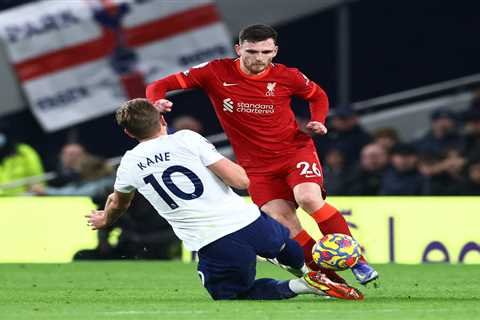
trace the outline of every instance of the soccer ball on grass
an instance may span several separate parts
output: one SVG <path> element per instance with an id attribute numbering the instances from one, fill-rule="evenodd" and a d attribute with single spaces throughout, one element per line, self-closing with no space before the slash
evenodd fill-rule
<path id="1" fill-rule="evenodd" d="M 356 265 L 362 253 L 359 243 L 349 235 L 335 233 L 326 235 L 316 243 L 312 249 L 312 255 L 315 263 L 321 267 L 339 271 L 345 270 Z"/>

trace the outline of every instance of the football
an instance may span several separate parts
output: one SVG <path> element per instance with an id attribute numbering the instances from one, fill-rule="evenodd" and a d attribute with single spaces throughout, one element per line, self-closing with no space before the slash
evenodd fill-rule
<path id="1" fill-rule="evenodd" d="M 362 255 L 360 246 L 358 242 L 348 235 L 335 233 L 337 234 L 327 234 L 315 244 L 312 250 L 312 255 L 315 263 L 322 267 L 338 271 L 345 270 L 354 266 L 358 261 L 361 255 Z"/>

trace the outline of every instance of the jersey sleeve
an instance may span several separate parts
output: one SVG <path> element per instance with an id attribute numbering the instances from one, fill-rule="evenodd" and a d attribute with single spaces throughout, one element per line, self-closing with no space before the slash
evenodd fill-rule
<path id="1" fill-rule="evenodd" d="M 212 62 L 206 62 L 201 64 L 194 66 L 187 70 L 180 73 L 176 74 L 176 78 L 183 89 L 192 88 L 203 88 L 206 84 L 210 76 L 210 71 Z"/>
<path id="2" fill-rule="evenodd" d="M 208 166 L 224 158 L 224 156 L 218 152 L 213 144 L 211 143 L 204 137 L 199 134 L 192 131 L 187 131 L 186 139 L 191 140 L 189 141 L 195 145 L 195 149 L 198 153 L 200 159 L 203 165 L 207 167 Z"/>
<path id="3" fill-rule="evenodd" d="M 114 185 L 114 190 L 115 190 L 122 193 L 130 193 L 136 189 L 129 180 L 129 176 L 128 171 L 125 164 L 125 158 L 123 158 L 117 170 L 116 179 Z"/>
<path id="4" fill-rule="evenodd" d="M 312 121 L 316 121 L 320 122 L 324 124 L 328 113 L 329 107 L 329 103 L 328 98 L 324 90 L 314 82 L 310 80 L 301 72 L 297 69 L 292 69 L 291 75 L 292 79 L 293 92 L 292 94 L 301 98 L 309 102 L 309 107 Z"/>
<path id="5" fill-rule="evenodd" d="M 301 72 L 297 69 L 292 69 L 290 74 L 292 83 L 292 94 L 301 98 L 307 100 L 314 95 L 316 90 L 317 90 L 317 86 L 314 82 L 309 79 Z"/>
<path id="6" fill-rule="evenodd" d="M 186 71 L 170 75 L 164 78 L 155 81 L 148 85 L 146 89 L 146 97 L 150 102 L 155 103 L 157 100 L 165 98 L 166 93 L 172 91 L 181 89 L 200 88 L 204 87 L 210 74 L 210 61 L 193 67 Z"/>

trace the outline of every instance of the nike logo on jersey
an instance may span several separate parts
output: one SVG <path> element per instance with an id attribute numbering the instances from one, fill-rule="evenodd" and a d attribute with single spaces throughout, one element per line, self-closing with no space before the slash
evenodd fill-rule
<path id="1" fill-rule="evenodd" d="M 237 83 L 229 83 L 223 82 L 223 86 L 225 87 L 232 86 L 240 85 Z"/>

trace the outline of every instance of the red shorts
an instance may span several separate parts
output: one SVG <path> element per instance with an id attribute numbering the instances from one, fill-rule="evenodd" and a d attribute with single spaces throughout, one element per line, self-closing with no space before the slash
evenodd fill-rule
<path id="1" fill-rule="evenodd" d="M 306 182 L 313 182 L 319 184 L 322 190 L 322 195 L 325 199 L 326 193 L 324 187 L 322 169 L 316 152 L 314 148 L 306 147 L 286 156 L 277 158 L 274 162 L 264 165 L 263 163 L 264 168 L 263 172 L 257 172 L 258 166 L 254 172 L 247 171 L 250 181 L 249 193 L 254 203 L 260 207 L 271 200 L 278 199 L 282 199 L 295 202 L 293 191 L 294 186 Z"/>

